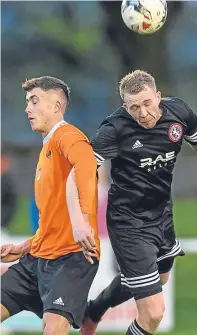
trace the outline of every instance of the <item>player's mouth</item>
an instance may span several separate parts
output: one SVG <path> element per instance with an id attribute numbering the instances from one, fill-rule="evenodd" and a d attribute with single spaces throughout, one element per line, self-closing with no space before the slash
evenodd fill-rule
<path id="1" fill-rule="evenodd" d="M 30 123 L 34 121 L 36 119 L 32 117 L 27 118 L 29 119 Z"/>

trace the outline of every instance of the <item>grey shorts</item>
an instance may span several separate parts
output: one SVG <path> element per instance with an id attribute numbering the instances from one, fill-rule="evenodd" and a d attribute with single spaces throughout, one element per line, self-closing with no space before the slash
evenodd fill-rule
<path id="1" fill-rule="evenodd" d="M 92 265 L 87 262 L 82 252 L 76 252 L 58 258 L 54 260 L 48 260 L 34 257 L 29 254 L 25 255 L 18 263 L 10 267 L 1 277 L 1 302 L 7 309 L 11 316 L 25 310 L 33 312 L 41 318 L 45 312 L 49 312 L 62 315 L 68 319 L 71 325 L 76 328 L 80 327 L 84 314 L 86 308 L 88 293 L 98 268 L 98 260 L 94 258 L 94 264 Z"/>

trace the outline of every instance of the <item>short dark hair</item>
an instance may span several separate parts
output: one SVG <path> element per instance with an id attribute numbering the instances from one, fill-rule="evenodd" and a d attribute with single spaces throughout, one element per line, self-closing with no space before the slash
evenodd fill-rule
<path id="1" fill-rule="evenodd" d="M 30 91 L 35 88 L 40 88 L 44 91 L 47 91 L 51 89 L 62 89 L 68 101 L 69 101 L 70 97 L 70 89 L 67 84 L 63 81 L 57 78 L 48 76 L 42 76 L 42 77 L 27 79 L 22 83 L 22 88 L 26 91 Z"/>

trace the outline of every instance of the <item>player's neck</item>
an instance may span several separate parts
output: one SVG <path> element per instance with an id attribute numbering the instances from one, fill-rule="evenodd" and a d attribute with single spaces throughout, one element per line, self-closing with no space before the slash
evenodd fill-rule
<path id="1" fill-rule="evenodd" d="M 45 138 L 53 128 L 54 126 L 60 122 L 64 121 L 63 116 L 61 117 L 59 117 L 50 121 L 46 128 L 46 129 L 42 134 L 43 138 Z"/>

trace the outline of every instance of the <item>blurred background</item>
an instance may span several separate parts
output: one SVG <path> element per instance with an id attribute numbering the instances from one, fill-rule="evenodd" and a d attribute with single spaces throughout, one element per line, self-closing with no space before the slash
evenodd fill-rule
<path id="1" fill-rule="evenodd" d="M 91 138 L 102 120 L 106 116 L 119 106 L 118 81 L 127 73 L 138 68 L 148 71 L 154 75 L 159 89 L 163 95 L 178 96 L 183 99 L 197 112 L 197 1 L 168 1 L 168 15 L 167 22 L 161 30 L 150 36 L 140 36 L 130 31 L 123 23 L 120 12 L 121 1 L 36 1 L 1 1 L 1 44 L 2 48 L 1 87 L 2 110 L 1 129 L 2 138 L 1 161 L 1 203 L 2 215 L 1 219 L 2 241 L 19 241 L 33 234 L 37 226 L 37 213 L 34 201 L 33 181 L 35 169 L 42 142 L 40 134 L 32 132 L 25 112 L 25 97 L 20 84 L 26 78 L 47 75 L 58 77 L 67 82 L 71 89 L 71 103 L 65 119 L 80 128 Z M 182 239 L 183 245 L 187 253 L 185 257 L 177 260 L 173 277 L 168 291 L 169 307 L 170 312 L 162 329 L 172 329 L 164 334 L 182 335 L 192 335 L 197 334 L 197 208 L 197 157 L 188 145 L 184 144 L 175 172 L 173 187 L 175 226 L 178 237 Z M 99 198 L 99 227 L 102 240 L 106 243 L 105 211 L 110 177 L 108 163 L 103 167 Z M 4 326 L 4 331 L 17 334 L 40 334 L 34 332 L 36 321 L 26 314 L 20 315 L 13 321 Z M 121 316 L 110 315 L 105 321 L 106 329 L 111 330 L 110 322 Z M 111 278 L 116 274 L 117 266 L 111 253 Z M 126 330 L 130 320 L 127 315 L 128 321 L 124 329 Z M 21 331 L 22 325 L 27 325 Z M 105 331 L 105 335 L 111 333 Z"/>

